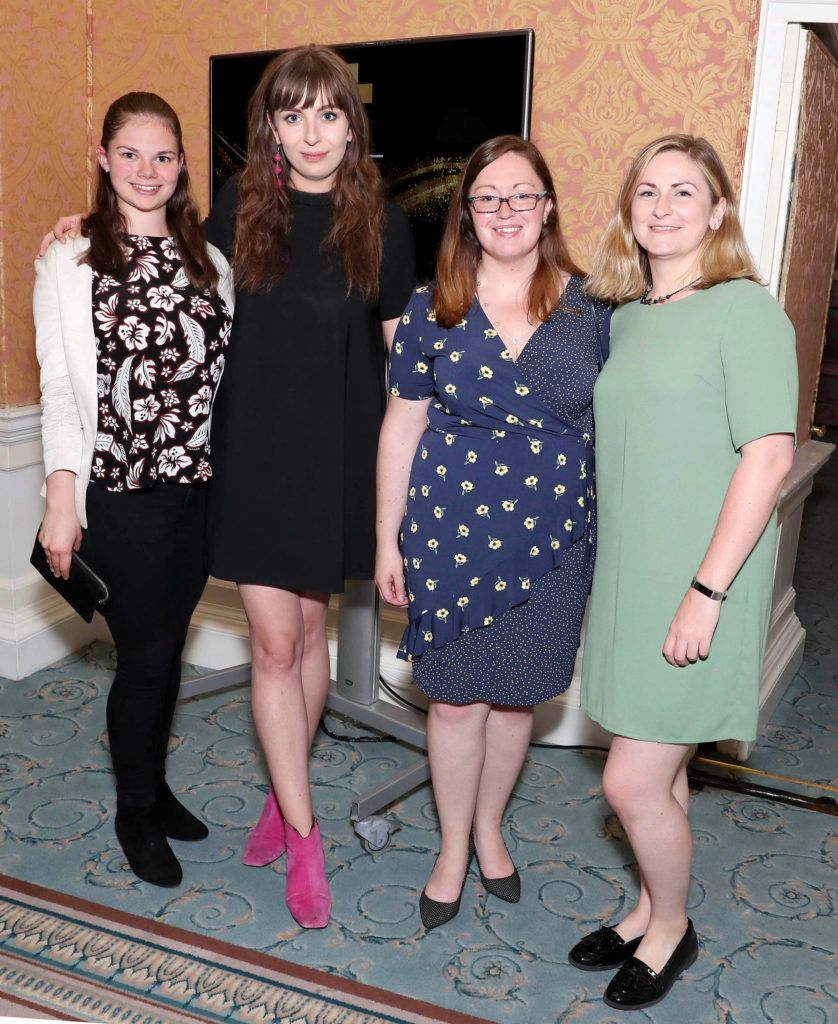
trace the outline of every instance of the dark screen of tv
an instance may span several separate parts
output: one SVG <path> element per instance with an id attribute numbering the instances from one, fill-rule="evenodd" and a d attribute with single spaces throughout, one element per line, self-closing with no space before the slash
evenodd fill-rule
<path id="1" fill-rule="evenodd" d="M 529 137 L 534 39 L 532 30 L 334 46 L 347 63 L 357 67 L 358 81 L 371 122 L 373 155 L 377 158 L 390 196 L 401 205 L 410 220 L 416 242 L 419 273 L 422 278 L 432 277 L 435 257 L 452 189 L 469 153 L 484 139 L 508 133 Z M 210 57 L 210 179 L 213 200 L 224 181 L 243 166 L 246 156 L 247 103 L 267 63 L 282 50 Z"/>

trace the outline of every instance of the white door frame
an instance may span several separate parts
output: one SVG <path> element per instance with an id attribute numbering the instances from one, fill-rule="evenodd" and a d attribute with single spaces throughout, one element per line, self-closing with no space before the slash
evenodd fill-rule
<path id="1" fill-rule="evenodd" d="M 805 40 L 801 27 L 801 23 L 838 23 L 838 0 L 762 0 L 753 91 L 744 163 L 740 211 L 747 242 L 760 271 L 773 294 L 777 295 L 788 216 L 792 166 L 798 125 L 803 59 L 805 55 Z"/>

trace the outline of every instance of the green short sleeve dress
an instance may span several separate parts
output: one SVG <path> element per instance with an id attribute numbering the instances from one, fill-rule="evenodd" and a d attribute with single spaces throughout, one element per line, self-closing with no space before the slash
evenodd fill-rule
<path id="1" fill-rule="evenodd" d="M 731 281 L 693 294 L 680 301 L 654 306 L 631 302 L 614 312 L 611 331 L 611 354 L 595 386 L 594 401 L 599 538 L 584 656 L 582 705 L 587 714 L 611 732 L 633 738 L 674 743 L 693 743 L 727 738 L 751 740 L 756 734 L 759 678 L 770 613 L 776 538 L 776 513 L 729 589 L 707 660 L 679 669 L 664 660 L 661 649 L 670 623 L 708 547 L 742 446 L 764 435 L 795 432 L 798 386 L 793 328 L 774 298 L 752 281 Z"/>

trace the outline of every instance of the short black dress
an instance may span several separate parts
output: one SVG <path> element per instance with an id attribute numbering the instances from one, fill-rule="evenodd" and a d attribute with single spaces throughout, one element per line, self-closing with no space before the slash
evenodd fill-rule
<path id="1" fill-rule="evenodd" d="M 515 362 L 477 300 L 455 328 L 437 327 L 427 289 L 417 289 L 397 331 L 391 359 L 390 393 L 406 399 L 434 398 L 411 470 L 406 511 L 400 537 L 409 594 L 409 623 L 399 655 L 412 661 L 415 683 L 431 698 L 456 703 L 487 702 L 511 706 L 535 704 L 563 692 L 570 685 L 592 573 L 595 542 L 592 393 L 600 362 L 600 333 L 606 322 L 606 308 L 586 297 L 579 278 L 571 278 L 558 309 L 537 329 Z"/>
<path id="2" fill-rule="evenodd" d="M 414 248 L 406 217 L 395 204 L 387 203 L 383 237 L 383 255 L 379 297 L 368 301 L 355 289 L 349 295 L 340 255 L 321 247 L 331 223 L 331 196 L 289 191 L 293 210 L 288 270 L 271 290 L 254 293 L 238 290 L 226 368 L 214 410 L 211 436 L 213 472 L 209 496 L 209 569 L 214 576 L 237 582 L 328 593 L 342 592 L 345 579 L 371 579 L 374 569 L 375 462 L 377 439 L 384 408 L 385 349 L 380 322 L 400 316 L 415 284 Z M 232 248 L 239 185 L 235 178 L 224 185 L 206 223 L 208 240 L 228 254 Z"/>

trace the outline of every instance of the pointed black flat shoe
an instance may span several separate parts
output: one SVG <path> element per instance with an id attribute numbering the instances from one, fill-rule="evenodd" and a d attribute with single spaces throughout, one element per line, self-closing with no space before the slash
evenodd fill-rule
<path id="1" fill-rule="evenodd" d="M 419 902 L 420 918 L 427 931 L 445 924 L 454 919 L 459 912 L 462 895 L 474 854 L 473 839 L 470 837 L 467 863 L 459 896 L 455 901 L 447 902 L 437 901 L 427 896 L 425 889 L 421 892 Z"/>
<path id="2" fill-rule="evenodd" d="M 209 833 L 207 826 L 181 803 L 171 790 L 167 783 L 164 781 L 157 786 L 155 807 L 161 827 L 166 837 L 181 841 L 199 841 L 208 837 Z"/>
<path id="3" fill-rule="evenodd" d="M 604 997 L 605 1003 L 612 1008 L 630 1010 L 650 1007 L 663 1000 L 681 973 L 693 964 L 698 956 L 698 941 L 692 922 L 688 921 L 687 930 L 669 959 L 659 973 L 654 972 L 646 963 L 633 956 L 624 963 L 607 987 Z"/>
<path id="4" fill-rule="evenodd" d="M 603 927 L 584 937 L 573 947 L 568 955 L 569 962 L 580 970 L 595 971 L 617 967 L 635 953 L 641 941 L 642 936 L 625 942 L 612 927 Z"/>

